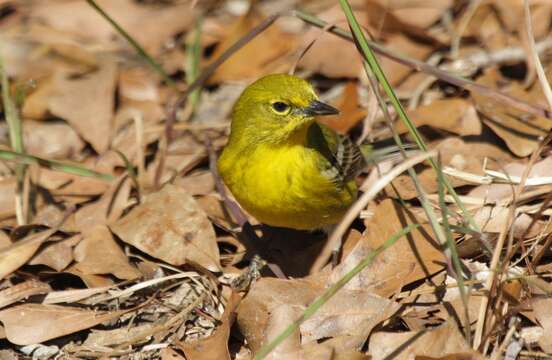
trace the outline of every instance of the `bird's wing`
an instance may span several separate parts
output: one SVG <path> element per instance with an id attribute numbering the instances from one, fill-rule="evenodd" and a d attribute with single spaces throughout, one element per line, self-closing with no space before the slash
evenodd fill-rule
<path id="1" fill-rule="evenodd" d="M 358 174 L 366 164 L 365 158 L 362 153 L 359 147 L 354 143 L 348 137 L 339 135 L 331 129 L 329 127 L 315 123 L 309 130 L 309 146 L 319 151 L 329 162 L 328 166 L 324 170 L 326 174 L 340 184 L 344 185 Z"/>

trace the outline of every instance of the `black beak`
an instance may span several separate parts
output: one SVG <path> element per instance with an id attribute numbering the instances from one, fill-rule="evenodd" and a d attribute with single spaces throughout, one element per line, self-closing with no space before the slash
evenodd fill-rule
<path id="1" fill-rule="evenodd" d="M 321 102 L 317 100 L 313 100 L 307 107 L 303 109 L 303 113 L 308 116 L 330 115 L 334 115 L 339 114 L 339 110 L 325 103 Z"/>

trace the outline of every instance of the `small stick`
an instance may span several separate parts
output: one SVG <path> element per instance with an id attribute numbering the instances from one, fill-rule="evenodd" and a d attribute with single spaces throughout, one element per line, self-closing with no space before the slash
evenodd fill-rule
<path id="1" fill-rule="evenodd" d="M 541 62 L 539 56 L 536 46 L 532 28 L 531 16 L 529 2 L 528 0 L 524 0 L 525 25 L 526 27 L 529 43 L 530 51 L 529 55 L 532 59 L 534 63 L 536 72 L 541 86 L 548 103 L 550 109 L 552 109 L 552 91 L 545 72 Z"/>

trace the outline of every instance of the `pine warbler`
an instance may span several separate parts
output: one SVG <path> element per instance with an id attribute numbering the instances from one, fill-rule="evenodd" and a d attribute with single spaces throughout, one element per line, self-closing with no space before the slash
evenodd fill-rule
<path id="1" fill-rule="evenodd" d="M 329 128 L 315 122 L 315 116 L 338 114 L 338 110 L 320 101 L 313 88 L 308 82 L 295 76 L 280 74 L 273 74 L 259 79 L 245 89 L 234 106 L 229 140 L 218 162 L 218 168 L 223 180 L 242 207 L 261 222 L 273 226 L 309 230 L 337 223 L 358 195 L 355 177 L 367 161 L 359 149 L 349 138 L 339 135 Z"/>

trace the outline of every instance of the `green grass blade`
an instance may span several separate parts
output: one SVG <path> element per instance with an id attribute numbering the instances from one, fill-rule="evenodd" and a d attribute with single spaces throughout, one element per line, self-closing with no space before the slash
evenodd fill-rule
<path id="1" fill-rule="evenodd" d="M 423 208 L 429 221 L 429 223 L 436 237 L 441 244 L 445 245 L 446 241 L 445 234 L 429 200 L 428 200 L 427 195 L 415 171 L 410 167 L 407 171 L 412 180 Z M 387 108 L 387 105 L 381 95 L 379 89 L 378 84 L 369 65 L 364 61 L 363 63 L 365 71 L 370 80 L 371 85 L 381 109 L 389 124 L 391 124 L 392 120 Z M 393 139 L 399 147 L 403 156 L 406 158 L 406 153 L 402 142 L 399 136 L 391 125 L 389 125 L 393 135 Z M 447 263 L 451 272 L 454 272 L 452 267 L 451 254 L 448 248 L 444 247 L 444 253 L 447 259 Z"/>
<path id="2" fill-rule="evenodd" d="M 152 56 L 148 54 L 144 48 L 129 34 L 102 8 L 93 0 L 86 0 L 88 4 L 102 16 L 105 20 L 109 22 L 120 35 L 127 40 L 143 60 L 153 68 L 163 79 L 166 83 L 172 87 L 176 88 L 176 84 L 168 75 L 160 64 L 156 62 Z M 164 26 L 161 23 L 160 26 Z"/>
<path id="3" fill-rule="evenodd" d="M 13 150 L 17 152 L 24 152 L 22 125 L 20 117 L 14 102 L 13 101 L 10 92 L 10 86 L 8 78 L 3 65 L 3 58 L 0 58 L 1 85 L 2 87 L 2 99 L 5 118 L 9 129 L 10 143 Z"/>
<path id="4" fill-rule="evenodd" d="M 406 235 L 419 226 L 418 224 L 411 224 L 398 232 L 385 241 L 383 245 L 379 247 L 366 256 L 362 261 L 329 288 L 318 298 L 311 304 L 309 305 L 300 318 L 289 326 L 272 341 L 261 348 L 255 356 L 254 360 L 259 360 L 264 358 L 282 342 L 295 331 L 298 329 L 301 324 L 315 314 L 320 308 L 323 305 L 360 272 L 369 265 L 370 265 L 375 258 L 402 237 Z"/>
<path id="5" fill-rule="evenodd" d="M 463 274 L 459 257 L 448 221 L 448 209 L 444 201 L 444 194 L 441 209 L 444 215 L 444 225 L 442 226 L 413 168 L 408 170 L 419 196 L 421 204 L 428 218 L 429 222 L 436 237 L 443 246 L 449 272 L 454 275 L 461 289 L 461 293 L 466 319 L 466 333 L 469 340 L 471 336 L 467 314 L 467 297 L 463 281 Z M 356 20 L 347 0 L 340 0 L 341 5 L 349 24 L 356 44 L 368 65 L 365 69 L 369 77 L 373 74 L 389 97 L 397 113 L 412 135 L 420 149 L 427 152 L 427 147 L 414 125 L 408 117 L 398 98 L 395 94 L 368 43 L 360 26 Z M 437 175 L 437 179 L 440 186 L 445 185 L 449 191 L 455 198 L 459 207 L 467 214 L 466 218 L 475 225 L 472 217 L 463 206 L 453 188 L 442 173 L 440 165 L 430 157 L 429 161 Z M 383 112 L 389 117 L 386 105 L 379 95 L 377 83 L 373 87 Z M 395 140 L 402 150 L 402 143 L 398 135 L 394 134 Z"/>
<path id="6" fill-rule="evenodd" d="M 408 129 L 410 133 L 421 150 L 427 151 L 427 147 L 424 142 L 421 136 L 412 122 L 411 122 L 398 98 L 394 92 L 369 45 L 365 36 L 354 14 L 350 5 L 347 0 L 340 0 L 340 3 L 349 24 L 353 36 L 359 49 L 369 66 L 391 101 L 398 115 Z M 465 207 L 456 193 L 447 177 L 444 177 L 443 180 L 448 192 L 452 195 L 456 203 L 462 211 L 463 216 L 468 222 L 472 228 L 479 230 L 478 226 L 471 215 Z M 433 158 L 428 160 L 433 169 L 437 172 L 437 165 Z"/>
<path id="7" fill-rule="evenodd" d="M 0 55 L 0 66 L 2 94 L 2 100 L 4 111 L 4 116 L 8 126 L 9 132 L 10 143 L 12 150 L 20 153 L 24 153 L 23 133 L 22 124 L 19 113 L 10 93 L 10 83 L 4 67 L 3 55 Z M 15 196 L 16 206 L 16 216 L 18 224 L 22 225 L 27 223 L 26 215 L 24 209 L 23 191 L 26 168 L 25 164 L 17 164 L 15 170 L 15 174 L 17 182 L 17 187 Z"/>
<path id="8" fill-rule="evenodd" d="M 192 84 L 196 80 L 199 75 L 200 69 L 200 63 L 202 52 L 200 40 L 201 40 L 201 32 L 203 20 L 202 17 L 199 17 L 194 30 L 193 37 L 186 47 L 187 60 L 186 69 L 186 81 L 188 85 Z M 190 93 L 189 98 L 194 111 L 199 103 L 201 91 L 201 87 L 195 89 Z"/>
<path id="9" fill-rule="evenodd" d="M 80 176 L 97 178 L 106 181 L 111 181 L 115 179 L 113 175 L 102 173 L 79 166 L 65 163 L 57 161 L 44 159 L 23 153 L 15 152 L 14 151 L 0 150 L 0 159 L 16 162 L 18 164 L 43 166 L 52 170 L 63 172 Z"/>
<path id="10" fill-rule="evenodd" d="M 138 179 L 138 175 L 134 166 L 125 155 L 125 154 L 118 150 L 115 150 L 116 152 L 123 161 L 125 163 L 125 167 L 130 178 L 138 194 L 137 198 L 140 199 L 141 189 L 140 183 L 139 183 Z"/>
<path id="11" fill-rule="evenodd" d="M 456 279 L 458 286 L 463 306 L 465 322 L 465 334 L 468 343 L 471 343 L 471 321 L 470 321 L 468 304 L 469 298 L 469 293 L 464 283 L 463 271 L 460 259 L 453 236 L 452 230 L 448 218 L 448 210 L 445 199 L 445 193 L 442 168 L 440 165 L 438 168 L 438 186 L 439 206 L 441 210 L 442 221 L 446 238 L 446 244 L 450 252 L 453 266 L 456 274 Z"/>

